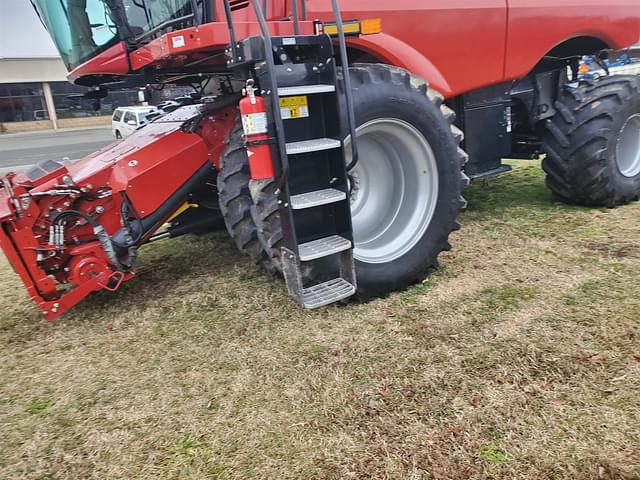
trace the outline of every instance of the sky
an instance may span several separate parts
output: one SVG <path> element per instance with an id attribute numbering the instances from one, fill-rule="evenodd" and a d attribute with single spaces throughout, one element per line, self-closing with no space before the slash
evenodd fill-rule
<path id="1" fill-rule="evenodd" d="M 44 58 L 59 57 L 56 48 L 42 25 L 29 0 L 0 0 L 0 58 Z"/>

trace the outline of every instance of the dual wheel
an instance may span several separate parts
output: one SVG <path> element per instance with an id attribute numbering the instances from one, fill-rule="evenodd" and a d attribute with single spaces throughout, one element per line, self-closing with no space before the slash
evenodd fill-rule
<path id="1" fill-rule="evenodd" d="M 360 160 L 351 174 L 352 186 L 351 202 L 358 295 L 362 299 L 384 295 L 420 281 L 437 265 L 438 254 L 450 248 L 448 236 L 460 226 L 456 219 L 464 204 L 460 191 L 468 180 L 461 171 L 468 157 L 459 147 L 463 134 L 453 125 L 454 113 L 444 105 L 442 97 L 404 70 L 386 65 L 355 65 L 351 71 Z M 565 86 L 555 105 L 557 113 L 546 125 L 544 169 L 548 186 L 558 200 L 580 205 L 613 207 L 636 200 L 640 197 L 640 76 L 610 76 L 598 81 Z M 240 250 L 271 273 L 278 273 L 281 269 L 279 258 L 282 235 L 274 181 L 251 182 L 239 121 L 228 137 L 228 145 L 222 157 L 218 183 L 220 207 L 228 230 Z M 310 279 L 322 276 L 321 264 L 303 273 Z"/>
<path id="2" fill-rule="evenodd" d="M 354 239 L 354 252 L 359 298 L 381 296 L 420 281 L 437 265 L 437 257 L 444 250 L 450 249 L 448 238 L 451 232 L 459 228 L 456 218 L 465 205 L 460 193 L 467 180 L 461 170 L 468 157 L 459 147 L 463 134 L 453 125 L 454 113 L 443 104 L 443 98 L 404 70 L 384 65 L 356 65 L 350 69 L 356 120 L 359 161 L 350 173 L 352 184 L 351 204 Z M 227 228 L 239 248 L 270 272 L 278 272 L 280 268 L 280 248 L 282 235 L 274 181 L 251 182 L 245 150 L 242 146 L 242 128 L 238 123 L 229 136 L 218 179 L 220 204 Z M 322 276 L 321 262 L 304 273 L 309 278 Z M 345 150 L 350 153 L 348 137 Z"/>
<path id="3" fill-rule="evenodd" d="M 613 75 L 591 82 L 583 82 L 578 85 L 567 85 L 562 91 L 555 106 L 558 113 L 547 123 L 547 134 L 544 145 L 546 156 L 542 166 L 547 175 L 547 184 L 556 198 L 567 203 L 589 206 L 615 207 L 638 199 L 640 195 L 640 76 Z"/>

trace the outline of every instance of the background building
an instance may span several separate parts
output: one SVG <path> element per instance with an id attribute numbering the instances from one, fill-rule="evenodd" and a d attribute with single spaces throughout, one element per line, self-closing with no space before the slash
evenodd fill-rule
<path id="1" fill-rule="evenodd" d="M 112 93 L 103 101 L 101 110 L 96 112 L 88 101 L 68 98 L 72 94 L 83 93 L 87 89 L 69 84 L 66 79 L 67 71 L 53 43 L 28 0 L 1 0 L 0 31 L 0 133 L 42 129 L 55 129 L 69 127 L 108 124 L 113 108 L 135 104 L 138 100 L 137 90 L 132 90 Z"/>

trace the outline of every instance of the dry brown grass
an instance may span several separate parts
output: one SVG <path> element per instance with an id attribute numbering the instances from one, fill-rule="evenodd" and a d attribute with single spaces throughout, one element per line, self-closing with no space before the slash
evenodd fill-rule
<path id="1" fill-rule="evenodd" d="M 1 304 L 0 423 L 0 478 L 38 479 L 126 478 L 131 479 L 337 479 L 352 478 L 427 479 L 555 479 L 640 478 L 640 292 L 639 203 L 615 210 L 588 210 L 553 204 L 544 186 L 538 163 L 519 165 L 513 175 L 468 190 L 470 209 L 464 216 L 465 228 L 454 237 L 455 251 L 443 257 L 444 268 L 423 284 L 369 304 L 304 312 L 290 302 L 281 283 L 258 274 L 223 235 L 181 239 L 149 247 L 141 257 L 147 271 L 116 294 L 97 294 L 53 325 L 43 322 L 5 261 L 0 259 Z"/>

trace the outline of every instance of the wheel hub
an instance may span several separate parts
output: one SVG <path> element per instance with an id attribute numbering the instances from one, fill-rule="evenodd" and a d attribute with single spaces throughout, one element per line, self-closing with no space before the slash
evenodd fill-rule
<path id="1" fill-rule="evenodd" d="M 414 247 L 423 236 L 433 217 L 438 197 L 438 174 L 435 156 L 427 140 L 415 127 L 399 119 L 381 118 L 366 123 L 357 129 L 359 153 L 359 160 L 352 173 L 352 185 L 351 206 L 355 244 L 353 257 L 367 263 L 387 263 L 401 257 Z"/>
<path id="2" fill-rule="evenodd" d="M 616 160 L 619 171 L 626 177 L 631 178 L 640 174 L 640 112 L 630 117 L 625 123 L 620 133 L 616 149 Z"/>

